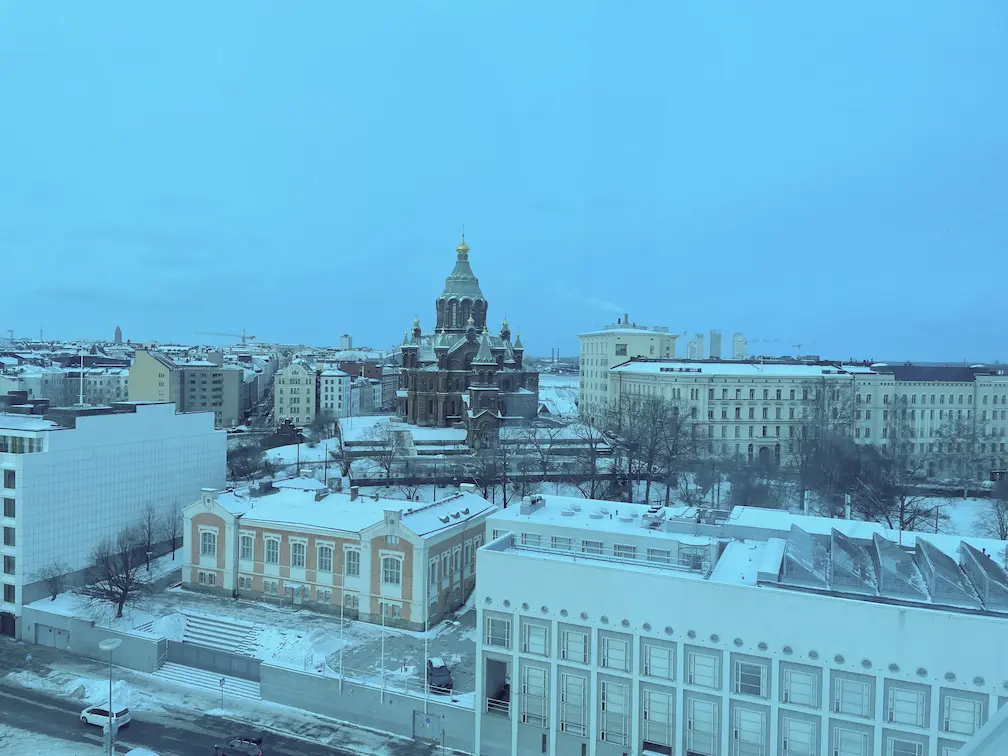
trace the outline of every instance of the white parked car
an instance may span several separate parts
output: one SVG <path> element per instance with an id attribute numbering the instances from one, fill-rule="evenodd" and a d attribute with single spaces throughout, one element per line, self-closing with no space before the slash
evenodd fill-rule
<path id="1" fill-rule="evenodd" d="M 103 728 L 109 721 L 108 705 L 98 705 L 86 708 L 81 713 L 80 718 L 82 723 L 98 726 Z M 128 725 L 131 720 L 131 716 L 128 708 L 124 708 L 114 713 L 115 720 L 119 728 Z"/>

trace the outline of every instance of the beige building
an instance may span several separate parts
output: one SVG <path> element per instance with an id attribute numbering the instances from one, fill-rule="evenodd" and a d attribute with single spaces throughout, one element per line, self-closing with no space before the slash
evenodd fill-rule
<path id="1" fill-rule="evenodd" d="M 188 588 L 315 608 L 367 621 L 420 629 L 462 606 L 475 584 L 475 552 L 485 541 L 485 519 L 496 507 L 469 490 L 432 503 L 360 497 L 353 488 L 350 493 L 334 493 L 313 478 L 296 478 L 251 491 L 204 491 L 200 499 L 184 509 L 183 584 Z"/>
<path id="2" fill-rule="evenodd" d="M 309 426 L 319 410 L 319 373 L 311 363 L 299 359 L 292 362 L 276 374 L 274 386 L 274 423 L 278 426 L 286 420 L 300 427 Z M 344 401 L 349 402 L 348 396 Z"/>
<path id="3" fill-rule="evenodd" d="M 771 459 L 782 465 L 792 463 L 798 439 L 818 413 L 857 443 L 887 445 L 897 436 L 910 444 L 910 458 L 921 476 L 985 478 L 995 469 L 1004 469 L 1008 458 L 1005 435 L 1008 428 L 1008 374 L 1001 368 L 974 367 L 861 365 L 709 361 L 688 362 L 637 360 L 608 370 L 605 396 L 613 409 L 623 397 L 658 397 L 680 402 L 694 422 L 693 431 L 711 456 L 747 460 Z"/>
<path id="4" fill-rule="evenodd" d="M 614 324 L 606 326 L 603 330 L 579 334 L 580 355 L 579 412 L 585 417 L 594 417 L 608 405 L 608 369 L 634 358 L 675 359 L 677 334 L 669 334 L 667 328 L 661 327 L 648 328 L 630 322 L 628 316 L 624 315 Z"/>
<path id="5" fill-rule="evenodd" d="M 172 358 L 156 350 L 137 349 L 128 377 L 128 395 L 130 401 L 171 401 L 180 412 L 214 412 L 216 427 L 232 427 L 242 420 L 242 391 L 243 371 L 239 366 L 223 365 L 219 353 L 210 354 L 213 359 Z"/>

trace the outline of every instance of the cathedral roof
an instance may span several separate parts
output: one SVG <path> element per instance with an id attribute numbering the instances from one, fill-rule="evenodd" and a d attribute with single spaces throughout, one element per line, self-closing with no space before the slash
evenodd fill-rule
<path id="1" fill-rule="evenodd" d="M 523 348 L 520 337 L 520 332 L 516 336 L 513 346 L 514 350 L 522 350 Z"/>
<path id="2" fill-rule="evenodd" d="M 452 272 L 446 279 L 445 286 L 439 298 L 444 299 L 460 299 L 467 298 L 475 300 L 485 300 L 478 281 L 471 268 L 468 260 L 469 248 L 465 241 L 463 233 L 462 240 L 456 249 L 457 257 L 456 263 Z"/>
<path id="3" fill-rule="evenodd" d="M 496 365 L 497 361 L 491 350 L 490 338 L 485 327 L 480 339 L 480 344 L 478 352 L 472 361 L 473 365 L 482 364 L 491 364 Z"/>

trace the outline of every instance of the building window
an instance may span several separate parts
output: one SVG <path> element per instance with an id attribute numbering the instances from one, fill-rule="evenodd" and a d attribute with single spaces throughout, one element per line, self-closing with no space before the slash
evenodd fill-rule
<path id="1" fill-rule="evenodd" d="M 672 720 L 672 696 L 667 693 L 647 689 L 643 690 L 643 739 L 646 744 L 652 743 L 663 746 L 671 746 L 673 733 Z"/>
<path id="2" fill-rule="evenodd" d="M 332 572 L 333 562 L 333 550 L 331 546 L 319 546 L 317 555 L 318 571 L 325 572 Z"/>
<path id="3" fill-rule="evenodd" d="M 13 470 L 4 470 L 3 480 L 4 488 L 10 489 L 12 490 L 16 488 L 16 472 Z"/>
<path id="4" fill-rule="evenodd" d="M 290 566 L 296 568 L 305 568 L 306 564 L 306 545 L 304 542 L 296 541 L 290 543 Z"/>
<path id="5" fill-rule="evenodd" d="M 354 593 L 346 593 L 344 596 L 344 607 L 353 610 L 359 610 L 359 595 Z"/>
<path id="6" fill-rule="evenodd" d="M 603 552 L 603 545 L 601 541 L 587 540 L 582 540 L 582 552 L 586 554 L 601 555 Z"/>
<path id="7" fill-rule="evenodd" d="M 783 681 L 781 694 L 783 702 L 797 705 L 818 708 L 818 700 L 819 678 L 816 672 L 798 670 L 786 668 L 783 672 Z"/>
<path id="8" fill-rule="evenodd" d="M 869 738 L 867 733 L 841 727 L 834 727 L 833 734 L 833 756 L 869 756 Z"/>
<path id="9" fill-rule="evenodd" d="M 548 656 L 548 630 L 545 625 L 530 623 L 523 623 L 522 652 L 542 656 Z"/>
<path id="10" fill-rule="evenodd" d="M 402 559 L 395 557 L 386 556 L 382 558 L 382 583 L 389 585 L 401 585 L 402 571 Z"/>
<path id="11" fill-rule="evenodd" d="M 628 559 L 634 559 L 636 551 L 635 546 L 629 545 L 615 544 L 613 548 L 614 557 Z"/>
<path id="12" fill-rule="evenodd" d="M 588 637 L 586 633 L 564 629 L 560 633 L 560 658 L 564 660 L 571 661 L 583 664 L 588 664 Z"/>
<path id="13" fill-rule="evenodd" d="M 16 546 L 15 529 L 10 527 L 3 527 L 3 542 L 4 546 L 12 547 Z"/>
<path id="14" fill-rule="evenodd" d="M 216 574 L 212 572 L 199 571 L 199 582 L 201 585 L 214 586 L 216 582 Z"/>
<path id="15" fill-rule="evenodd" d="M 553 536 L 551 539 L 551 545 L 553 550 L 573 551 L 573 539 L 569 537 Z"/>
<path id="16" fill-rule="evenodd" d="M 717 753 L 718 731 L 720 725 L 717 703 L 704 700 L 690 698 L 687 702 L 686 732 L 687 738 L 687 752 L 692 753 L 713 756 Z"/>
<path id="17" fill-rule="evenodd" d="M 688 651 L 687 656 L 687 682 L 692 685 L 716 689 L 720 689 L 719 668 L 719 659 L 716 655 L 693 651 Z"/>
<path id="18" fill-rule="evenodd" d="M 942 731 L 964 735 L 972 735 L 982 724 L 983 707 L 982 702 L 945 695 L 943 705 L 943 716 Z"/>
<path id="19" fill-rule="evenodd" d="M 891 736 L 887 738 L 886 751 L 886 756 L 924 756 L 922 742 L 917 742 Z"/>
<path id="20" fill-rule="evenodd" d="M 252 590 L 252 578 L 247 576 L 239 576 L 238 581 L 238 586 L 240 590 Z"/>
<path id="21" fill-rule="evenodd" d="M 4 574 L 10 575 L 14 575 L 16 571 L 15 569 L 16 565 L 14 556 L 6 555 L 3 558 L 3 566 Z"/>
<path id="22" fill-rule="evenodd" d="M 511 624 L 510 620 L 493 617 L 486 617 L 486 626 L 485 645 L 509 649 L 511 645 Z"/>
<path id="23" fill-rule="evenodd" d="M 399 536 L 390 534 L 385 536 L 386 545 L 399 545 L 400 541 Z"/>
<path id="24" fill-rule="evenodd" d="M 868 683 L 862 681 L 843 678 L 837 678 L 834 683 L 834 711 L 851 716 L 868 718 L 870 711 L 870 692 Z"/>
<path id="25" fill-rule="evenodd" d="M 270 564 L 279 564 L 280 539 L 275 538 L 265 538 L 264 562 Z"/>
<path id="26" fill-rule="evenodd" d="M 16 511 L 15 500 L 12 498 L 3 498 L 3 517 L 14 518 Z"/>
<path id="27" fill-rule="evenodd" d="M 358 577 L 360 576 L 360 552 L 354 549 L 349 549 L 345 551 L 345 576 Z"/>
<path id="28" fill-rule="evenodd" d="M 766 756 L 767 729 L 765 716 L 762 712 L 754 711 L 741 707 L 735 707 L 734 712 L 734 718 L 732 736 L 734 743 L 734 753 L 754 756 Z"/>
<path id="29" fill-rule="evenodd" d="M 782 746 L 784 756 L 814 756 L 817 751 L 816 727 L 815 723 L 784 716 L 782 726 Z"/>
<path id="30" fill-rule="evenodd" d="M 626 746 L 628 742 L 628 686 L 624 684 L 602 681 L 600 688 L 600 739 L 605 742 Z"/>
<path id="31" fill-rule="evenodd" d="M 604 636 L 601 639 L 601 658 L 599 664 L 604 668 L 627 672 L 629 671 L 629 643 L 627 640 Z"/>
<path id="32" fill-rule="evenodd" d="M 15 586 L 10 584 L 5 583 L 3 587 L 3 601 L 7 603 L 15 603 L 16 597 L 15 590 Z"/>
<path id="33" fill-rule="evenodd" d="M 642 675 L 669 680 L 674 680 L 674 649 L 667 646 L 662 646 L 644 642 L 642 656 Z"/>
<path id="34" fill-rule="evenodd" d="M 537 533 L 529 533 L 523 532 L 521 535 L 521 544 L 524 546 L 530 546 L 534 548 L 540 547 L 541 543 L 541 535 Z"/>
<path id="35" fill-rule="evenodd" d="M 910 725 L 923 728 L 925 719 L 925 696 L 923 691 L 900 688 L 894 685 L 889 687 L 887 706 L 887 722 Z"/>
<path id="36" fill-rule="evenodd" d="M 658 549 L 648 548 L 647 553 L 647 557 L 648 561 L 663 564 L 671 564 L 671 554 L 670 550 L 664 549 Z"/>
<path id="37" fill-rule="evenodd" d="M 331 603 L 332 595 L 332 590 L 327 588 L 317 588 L 317 595 L 316 600 L 320 603 L 327 604 Z"/>
<path id="38" fill-rule="evenodd" d="M 253 560 L 254 552 L 254 539 L 252 535 L 246 535 L 244 534 L 240 536 L 240 560 Z"/>
<path id="39" fill-rule="evenodd" d="M 202 531 L 200 534 L 200 555 L 203 556 L 216 557 L 216 542 L 217 538 L 216 533 L 209 531 Z"/>
<path id="40" fill-rule="evenodd" d="M 547 714 L 548 710 L 547 703 L 547 673 L 545 669 L 534 667 L 524 667 L 522 676 L 521 722 L 540 727 L 546 727 L 548 719 Z"/>
<path id="41" fill-rule="evenodd" d="M 563 673 L 560 680 L 560 731 L 573 735 L 583 737 L 587 736 L 586 680 L 584 676 Z"/>
<path id="42" fill-rule="evenodd" d="M 615 346 L 615 356 L 627 356 L 627 344 L 623 344 L 617 343 Z"/>
<path id="43" fill-rule="evenodd" d="M 767 697 L 767 666 L 762 664 L 740 661 L 736 661 L 734 668 L 734 693 L 762 697 Z"/>

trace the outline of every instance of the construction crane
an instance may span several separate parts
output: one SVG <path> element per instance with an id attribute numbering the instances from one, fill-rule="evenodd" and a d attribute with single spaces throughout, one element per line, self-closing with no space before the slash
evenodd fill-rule
<path id="1" fill-rule="evenodd" d="M 241 333 L 215 332 L 195 332 L 199 335 L 224 336 L 225 337 L 240 338 L 242 347 L 247 346 L 247 342 L 251 340 L 255 340 L 256 336 L 247 334 L 246 330 L 243 328 Z"/>

